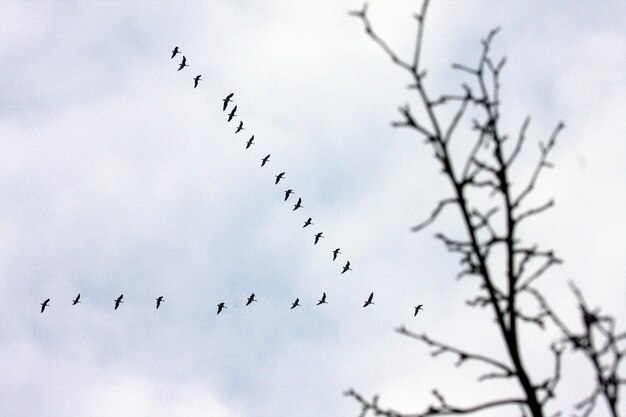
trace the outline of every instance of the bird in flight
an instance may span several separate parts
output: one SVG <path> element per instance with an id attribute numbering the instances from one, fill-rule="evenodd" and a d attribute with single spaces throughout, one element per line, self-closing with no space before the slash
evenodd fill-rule
<path id="1" fill-rule="evenodd" d="M 252 302 L 256 302 L 255 295 L 253 292 L 248 298 L 246 304 L 246 306 L 250 305 Z"/>
<path id="2" fill-rule="evenodd" d="M 243 128 L 243 123 L 241 120 L 237 128 L 235 133 L 239 133 L 241 130 L 245 130 L 245 128 Z"/>
<path id="3" fill-rule="evenodd" d="M 293 303 L 290 309 L 292 309 L 298 306 L 301 306 L 301 304 L 299 304 L 299 298 L 296 298 L 296 299 Z"/>
<path id="4" fill-rule="evenodd" d="M 350 263 L 348 260 L 345 266 L 344 266 L 342 271 L 341 274 L 342 274 L 350 270 L 353 270 L 350 267 Z"/>
<path id="5" fill-rule="evenodd" d="M 164 297 L 162 296 L 158 296 L 160 297 L 156 298 L 156 308 L 157 310 L 160 306 L 163 301 L 164 303 Z"/>
<path id="6" fill-rule="evenodd" d="M 315 237 L 314 245 L 317 244 L 320 238 L 323 238 L 322 234 L 324 233 L 320 232 L 316 234 Z"/>
<path id="7" fill-rule="evenodd" d="M 289 189 L 285 191 L 285 196 L 284 201 L 288 201 L 287 200 L 292 193 L 293 193 L 295 192 L 291 189 Z"/>
<path id="8" fill-rule="evenodd" d="M 303 207 L 301 203 L 302 203 L 302 199 L 300 197 L 297 202 L 294 206 L 293 211 L 298 210 L 296 209 L 301 208 Z"/>
<path id="9" fill-rule="evenodd" d="M 225 111 L 228 105 L 231 100 L 231 99 L 234 94 L 235 93 L 230 93 L 227 97 L 222 100 L 224 102 L 223 107 L 223 111 Z"/>
<path id="10" fill-rule="evenodd" d="M 340 250 L 340 248 L 338 248 L 332 251 L 333 255 L 333 261 L 335 261 L 339 253 L 341 253 Z"/>
<path id="11" fill-rule="evenodd" d="M 236 114 L 235 114 L 237 109 L 237 105 L 235 105 L 231 111 L 228 116 L 228 120 L 226 121 L 230 122 L 235 116 L 236 118 Z"/>
<path id="12" fill-rule="evenodd" d="M 198 76 L 194 77 L 194 88 L 197 88 L 199 81 L 201 81 L 201 75 L 196 75 Z"/>
<path id="13" fill-rule="evenodd" d="M 323 304 L 328 303 L 326 300 L 326 294 L 324 291 L 322 298 L 318 301 L 317 305 L 319 305 Z"/>
<path id="14" fill-rule="evenodd" d="M 178 70 L 176 71 L 179 71 L 183 69 L 185 67 L 190 65 L 186 64 L 186 58 L 184 55 L 183 58 Z"/>
<path id="15" fill-rule="evenodd" d="M 118 298 L 114 300 L 115 302 L 115 308 L 113 309 L 117 310 L 120 304 L 124 302 L 122 301 L 123 297 L 123 294 L 121 294 Z"/>
<path id="16" fill-rule="evenodd" d="M 247 149 L 253 144 L 254 136 L 253 134 L 252 137 L 248 140 L 246 144 L 246 148 L 244 149 Z"/>
<path id="17" fill-rule="evenodd" d="M 261 167 L 263 167 L 269 160 L 270 154 L 269 154 L 262 159 Z"/>
<path id="18" fill-rule="evenodd" d="M 171 58 L 172 60 L 179 52 L 180 54 L 179 47 L 177 46 L 175 46 L 174 51 L 173 49 Z"/>
<path id="19" fill-rule="evenodd" d="M 219 313 L 224 309 L 228 307 L 226 307 L 224 302 L 222 302 L 217 305 L 218 308 L 217 313 L 217 314 L 221 314 Z"/>
<path id="20" fill-rule="evenodd" d="M 43 313 L 46 307 L 49 306 L 50 298 L 46 299 L 42 304 L 41 302 L 41 313 Z"/>
<path id="21" fill-rule="evenodd" d="M 304 229 L 306 227 L 313 224 L 312 222 L 312 218 L 309 217 L 305 222 L 303 226 Z"/>
<path id="22" fill-rule="evenodd" d="M 423 305 L 419 304 L 421 305 L 419 305 L 415 307 L 414 318 L 417 315 L 420 310 L 422 310 Z"/>
<path id="23" fill-rule="evenodd" d="M 372 292 L 369 297 L 365 302 L 363 306 L 364 307 L 366 307 L 371 304 L 375 304 L 373 303 L 373 299 L 374 293 Z"/>
<path id="24" fill-rule="evenodd" d="M 76 304 L 80 303 L 80 292 L 73 301 L 72 304 L 72 305 L 76 305 Z"/>
<path id="25" fill-rule="evenodd" d="M 277 183 L 282 179 L 284 179 L 285 173 L 286 172 L 283 172 L 275 176 L 276 178 L 275 184 L 279 184 Z"/>

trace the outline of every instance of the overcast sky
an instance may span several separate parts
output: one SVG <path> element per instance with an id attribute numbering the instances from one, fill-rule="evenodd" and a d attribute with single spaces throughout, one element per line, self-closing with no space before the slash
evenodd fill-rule
<path id="1" fill-rule="evenodd" d="M 346 11 L 361 8 L 361 1 L 33 2 L 4 0 L 0 18 L 0 414 L 15 417 L 204 416 L 208 417 L 357 416 L 359 408 L 341 393 L 352 386 L 368 396 L 380 392 L 384 402 L 409 413 L 427 405 L 432 387 L 439 386 L 464 405 L 495 385 L 474 383 L 480 367 L 454 368 L 452 358 L 431 359 L 427 348 L 392 332 L 399 325 L 449 341 L 498 354 L 498 338 L 487 314 L 468 309 L 463 301 L 476 290 L 476 280 L 455 281 L 459 261 L 431 237 L 438 230 L 464 231 L 454 211 L 420 235 L 409 232 L 450 190 L 428 148 L 411 132 L 391 129 L 399 105 L 414 101 L 408 79 L 364 34 L 362 24 Z M 514 135 L 528 113 L 533 116 L 528 145 L 519 173 L 521 183 L 538 155 L 537 141 L 546 139 L 558 121 L 567 123 L 551 159 L 557 167 L 543 173 L 536 199 L 553 196 L 557 205 L 524 231 L 526 239 L 556 250 L 566 263 L 550 272 L 546 289 L 565 316 L 573 320 L 578 312 L 565 282 L 574 278 L 591 302 L 626 323 L 626 191 L 626 8 L 622 2 L 506 1 L 434 1 L 428 15 L 422 62 L 429 72 L 428 85 L 433 92 L 456 92 L 463 78 L 449 67 L 451 62 L 476 63 L 482 37 L 496 25 L 504 28 L 495 41 L 495 53 L 508 55 L 503 78 L 503 128 Z M 378 32 L 404 56 L 412 54 L 418 2 L 372 2 L 369 15 Z M 246 130 L 237 135 L 221 110 L 222 98 L 232 92 Z M 581 382 L 566 384 L 558 406 L 568 407 L 590 387 Z M 294 214 L 282 194 L 291 187 L 305 207 Z M 179 57 L 169 60 L 173 46 L 180 46 L 190 66 L 177 72 Z M 572 364 L 569 380 L 587 379 L 586 365 Z M 531 364 L 541 356 L 532 343 L 525 348 Z M 260 301 L 245 309 L 245 298 L 253 291 Z M 376 304 L 363 310 L 362 303 L 373 290 Z M 115 312 L 112 301 L 123 292 L 125 303 Z M 323 292 L 327 292 L 329 305 L 314 306 Z M 350 260 L 353 271 L 339 275 L 344 261 Z M 51 306 L 40 315 L 40 302 L 51 297 Z M 156 312 L 154 299 L 162 294 L 166 303 Z M 73 308 L 70 302 L 80 291 L 83 303 Z M 274 176 L 285 170 L 285 180 L 275 187 Z M 343 254 L 333 263 L 331 251 L 339 246 Z M 228 310 L 216 316 L 217 303 L 225 302 Z M 255 145 L 245 151 L 245 141 L 254 133 Z M 417 303 L 425 306 L 416 319 L 411 315 Z M 193 88 L 193 76 L 203 74 L 198 89 Z M 319 244 L 313 246 L 313 235 L 325 233 Z M 264 155 L 271 154 L 269 165 L 259 166 Z M 309 215 L 315 225 L 301 229 Z M 303 307 L 288 309 L 297 297 Z"/>

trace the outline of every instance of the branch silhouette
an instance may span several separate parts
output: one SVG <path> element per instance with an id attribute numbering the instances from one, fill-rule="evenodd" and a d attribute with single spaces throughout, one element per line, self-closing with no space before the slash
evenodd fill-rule
<path id="1" fill-rule="evenodd" d="M 519 230 L 532 218 L 544 213 L 554 205 L 553 198 L 538 206 L 528 206 L 525 199 L 534 192 L 543 169 L 553 168 L 549 158 L 564 127 L 562 122 L 558 123 L 546 141 L 538 143 L 539 154 L 534 165 L 520 189 L 512 182 L 512 168 L 525 152 L 531 119 L 528 115 L 521 125 L 514 144 L 507 144 L 508 137 L 501 127 L 500 78 L 507 58 L 493 59 L 491 46 L 500 28 L 492 29 L 482 41 L 478 61 L 475 65 L 453 63 L 452 68 L 469 76 L 468 81 L 461 86 L 461 92 L 434 96 L 427 91 L 425 79 L 427 73 L 420 61 L 429 0 L 424 0 L 420 12 L 416 14 L 417 34 L 413 59 L 403 59 L 376 33 L 370 20 L 367 2 L 361 10 L 348 13 L 362 22 L 366 34 L 411 80 L 410 89 L 415 91 L 417 105 L 423 117 L 417 118 L 409 104 L 399 107 L 400 120 L 392 122 L 392 127 L 412 129 L 430 147 L 451 187 L 452 195 L 438 201 L 428 218 L 410 229 L 418 233 L 434 223 L 446 207 L 457 206 L 465 232 L 464 238 L 451 237 L 439 232 L 434 236 L 443 242 L 447 250 L 460 255 L 462 268 L 456 278 L 472 276 L 479 280 L 479 293 L 465 303 L 471 307 L 487 308 L 492 311 L 502 344 L 507 354 L 506 359 L 497 359 L 481 353 L 475 353 L 434 340 L 425 334 L 416 334 L 401 326 L 396 332 L 420 342 L 433 349 L 431 356 L 449 354 L 457 357 L 457 367 L 468 361 L 477 361 L 492 369 L 479 377 L 479 381 L 509 379 L 517 381 L 519 389 L 518 397 L 495 399 L 469 406 L 451 406 L 439 391 L 432 390 L 437 404 L 428 406 L 425 411 L 408 414 L 379 406 L 378 396 L 367 399 L 353 389 L 344 393 L 361 404 L 361 416 L 416 417 L 470 414 L 497 407 L 516 406 L 524 416 L 542 417 L 546 415 L 546 405 L 556 397 L 557 387 L 562 378 L 562 359 L 568 345 L 583 353 L 595 372 L 597 384 L 590 395 L 574 403 L 574 411 L 585 417 L 593 411 L 599 397 L 603 397 L 613 417 L 618 417 L 618 392 L 625 379 L 618 375 L 619 364 L 625 353 L 626 333 L 615 333 L 615 319 L 589 310 L 579 290 L 573 289 L 581 313 L 583 330 L 575 334 L 568 329 L 535 285 L 549 269 L 562 262 L 551 249 L 541 249 L 539 245 L 524 244 Z M 540 380 L 529 372 L 522 356 L 519 337 L 520 326 L 532 325 L 544 330 L 549 321 L 563 336 L 545 347 L 552 360 L 552 373 L 550 377 Z M 476 116 L 468 121 L 476 138 L 460 160 L 452 137 L 471 111 Z M 539 306 L 539 312 L 529 312 L 519 298 L 529 293 Z M 492 256 L 495 247 L 503 248 L 505 258 Z M 440 112 L 446 107 L 451 117 L 444 118 Z M 484 207 L 484 200 L 490 201 L 490 207 Z"/>

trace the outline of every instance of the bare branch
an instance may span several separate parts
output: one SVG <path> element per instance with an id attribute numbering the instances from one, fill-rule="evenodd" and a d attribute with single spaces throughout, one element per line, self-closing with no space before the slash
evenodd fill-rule
<path id="1" fill-rule="evenodd" d="M 483 355 L 471 353 L 462 350 L 436 341 L 423 334 L 417 334 L 408 330 L 403 326 L 396 329 L 398 333 L 420 341 L 436 349 L 433 353 L 435 357 L 442 353 L 451 353 L 459 357 L 456 365 L 459 366 L 468 360 L 473 360 L 482 362 L 498 368 L 508 374 L 514 374 L 514 371 L 510 367 L 499 361 Z"/>
<path id="2" fill-rule="evenodd" d="M 555 144 L 557 136 L 564 127 L 564 123 L 560 122 L 554 130 L 546 145 L 540 144 L 541 155 L 529 182 L 525 188 L 514 201 L 512 205 L 515 209 L 534 188 L 540 173 L 543 168 L 551 166 L 547 161 L 547 157 Z"/>
<path id="3" fill-rule="evenodd" d="M 364 25 L 366 34 L 376 43 L 380 46 L 383 50 L 391 59 L 393 63 L 409 71 L 413 71 L 413 67 L 406 62 L 400 59 L 398 56 L 374 31 L 367 15 L 367 3 L 365 3 L 361 11 L 355 11 L 349 12 L 349 15 L 356 17 L 361 19 Z"/>
<path id="4" fill-rule="evenodd" d="M 436 208 L 432 212 L 428 219 L 413 227 L 411 229 L 412 232 L 416 232 L 420 231 L 435 221 L 438 216 L 445 206 L 449 204 L 455 203 L 457 200 L 454 198 L 449 198 L 447 199 L 440 200 Z"/>
<path id="5" fill-rule="evenodd" d="M 531 216 L 539 214 L 554 206 L 554 200 L 551 198 L 548 202 L 543 204 L 543 205 L 533 209 L 530 209 L 523 213 L 518 216 L 517 217 L 515 221 L 518 223 L 522 221 L 524 219 Z"/>
<path id="6" fill-rule="evenodd" d="M 424 0 L 422 4 L 422 8 L 420 14 L 415 16 L 418 23 L 418 30 L 414 56 L 413 63 L 413 68 L 415 72 L 419 72 L 419 60 L 421 52 L 422 44 L 424 23 L 429 2 L 429 0 Z"/>
<path id="7" fill-rule="evenodd" d="M 521 150 L 525 140 L 526 132 L 529 126 L 531 118 L 527 116 L 522 125 L 516 146 L 509 157 L 506 163 L 507 166 L 511 166 L 514 161 L 519 154 Z"/>

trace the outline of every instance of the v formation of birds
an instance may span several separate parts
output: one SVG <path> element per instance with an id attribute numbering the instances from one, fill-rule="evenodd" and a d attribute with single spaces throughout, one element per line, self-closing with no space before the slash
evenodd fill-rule
<path id="1" fill-rule="evenodd" d="M 233 99 L 234 93 L 229 93 L 222 101 L 222 111 L 225 113 Z M 237 117 L 237 105 L 234 105 L 227 114 L 227 122 L 230 122 Z M 114 309 L 116 310 L 124 303 L 123 299 L 124 295 L 120 294 L 114 301 Z M 189 66 L 186 57 L 183 55 L 177 71 L 180 71 Z M 364 302 L 363 308 L 373 304 L 374 292 L 371 292 L 369 296 Z M 324 238 L 323 232 L 317 232 L 314 236 L 313 244 L 317 245 L 322 238 Z M 249 306 L 254 302 L 258 301 L 253 292 L 247 299 L 245 306 Z M 323 292 L 322 296 L 315 305 L 328 304 L 326 292 Z M 202 82 L 201 73 L 192 78 L 194 83 L 193 88 L 197 88 L 201 80 Z M 340 273 L 340 275 L 352 270 L 350 266 L 350 261 L 347 260 Z M 281 172 L 275 176 L 275 185 L 285 178 L 286 172 Z M 41 314 L 50 306 L 50 297 L 41 304 Z M 332 261 L 336 261 L 341 252 L 339 247 L 332 251 Z M 245 142 L 245 149 L 249 149 L 254 143 L 254 134 Z M 293 206 L 293 211 L 303 208 L 301 196 Z M 223 302 L 217 303 L 217 314 L 219 314 L 228 306 Z M 287 201 L 291 195 L 296 193 L 293 189 L 287 189 L 284 195 L 284 201 Z M 162 295 L 156 298 L 156 309 L 160 308 L 165 299 Z M 183 54 L 177 45 L 172 51 L 171 59 L 175 58 L 178 54 Z M 242 121 L 240 120 L 235 130 L 235 135 L 245 129 Z M 261 167 L 264 167 L 270 160 L 271 154 L 267 154 L 261 161 Z M 305 221 L 302 227 L 305 228 L 314 224 L 310 216 Z M 302 306 L 298 297 L 291 305 L 290 309 Z M 423 304 L 414 307 L 414 317 L 422 310 Z M 72 302 L 74 306 L 80 303 L 80 292 Z"/>

